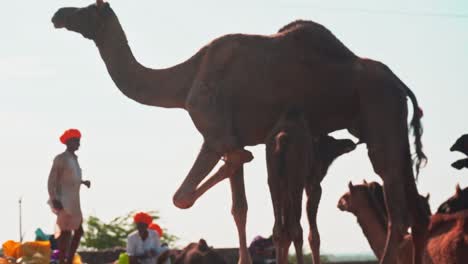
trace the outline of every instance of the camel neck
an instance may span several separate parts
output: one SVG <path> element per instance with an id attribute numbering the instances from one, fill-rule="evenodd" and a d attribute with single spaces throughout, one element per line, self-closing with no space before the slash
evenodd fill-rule
<path id="1" fill-rule="evenodd" d="M 131 99 L 143 104 L 168 108 L 185 108 L 185 103 L 188 92 L 191 86 L 198 67 L 198 61 L 201 56 L 200 52 L 185 62 L 170 68 L 164 69 L 151 69 L 144 66 L 139 63 L 134 56 L 129 46 L 124 32 L 117 18 L 115 16 L 102 27 L 97 36 L 95 42 L 104 61 L 111 78 L 122 93 Z"/>
<path id="2" fill-rule="evenodd" d="M 356 214 L 358 224 L 360 225 L 367 240 L 377 258 L 380 259 L 384 250 L 385 246 L 386 236 L 387 232 L 386 231 L 386 227 L 381 225 L 377 215 L 369 209 L 360 209 Z"/>

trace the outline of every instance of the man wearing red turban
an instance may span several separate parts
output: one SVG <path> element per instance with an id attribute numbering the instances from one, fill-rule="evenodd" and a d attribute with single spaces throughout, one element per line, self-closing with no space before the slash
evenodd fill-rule
<path id="1" fill-rule="evenodd" d="M 80 144 L 81 134 L 79 130 L 75 129 L 69 129 L 60 136 L 60 142 L 66 145 L 66 150 L 55 157 L 49 176 L 48 181 L 49 203 L 53 211 L 57 216 L 57 228 L 59 256 L 59 263 L 70 263 L 66 261 L 73 259 L 83 233 L 82 224 L 82 215 L 80 203 L 80 197 L 79 193 L 81 184 L 86 185 L 89 189 L 90 185 L 90 181 L 83 181 L 81 171 L 75 151 L 79 150 Z"/>
<path id="2" fill-rule="evenodd" d="M 127 253 L 130 260 L 130 264 L 151 264 L 156 263 L 157 258 L 162 252 L 163 248 L 161 248 L 160 236 L 156 231 L 148 228 L 152 224 L 153 218 L 148 214 L 143 212 L 139 212 L 134 215 L 134 223 L 136 224 L 137 230 L 130 234 L 127 239 Z"/>

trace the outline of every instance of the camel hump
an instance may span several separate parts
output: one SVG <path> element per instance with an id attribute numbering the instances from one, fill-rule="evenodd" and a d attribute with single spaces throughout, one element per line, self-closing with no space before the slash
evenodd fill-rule
<path id="1" fill-rule="evenodd" d="M 289 23 L 279 29 L 278 33 L 280 33 L 294 29 L 300 27 L 305 26 L 309 26 L 326 29 L 323 25 L 317 23 L 309 20 L 303 20 L 299 19 Z"/>
<path id="2" fill-rule="evenodd" d="M 314 50 L 327 57 L 342 60 L 355 59 L 358 57 L 349 49 L 329 30 L 324 26 L 315 22 L 306 20 L 296 20 L 282 27 L 278 32 L 278 34 L 287 35 L 293 35 L 294 39 L 306 45 L 309 49 Z"/>

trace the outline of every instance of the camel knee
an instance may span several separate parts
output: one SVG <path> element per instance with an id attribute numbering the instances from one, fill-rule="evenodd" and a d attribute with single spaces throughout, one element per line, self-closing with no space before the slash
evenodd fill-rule
<path id="1" fill-rule="evenodd" d="M 247 163 L 253 160 L 253 155 L 251 152 L 244 149 L 237 149 L 227 153 L 223 156 L 223 160 L 228 164 L 230 163 L 235 165 L 236 166 L 240 166 L 245 163 Z"/>
<path id="2" fill-rule="evenodd" d="M 190 192 L 188 192 L 181 190 L 179 190 L 174 194 L 173 199 L 173 204 L 177 207 L 181 209 L 187 209 L 193 206 L 193 205 L 195 201 L 194 196 L 195 198 L 194 193 Z"/>
<path id="3" fill-rule="evenodd" d="M 289 231 L 292 241 L 294 241 L 294 243 L 299 243 L 301 246 L 303 243 L 303 230 L 299 222 L 298 224 L 292 227 Z"/>

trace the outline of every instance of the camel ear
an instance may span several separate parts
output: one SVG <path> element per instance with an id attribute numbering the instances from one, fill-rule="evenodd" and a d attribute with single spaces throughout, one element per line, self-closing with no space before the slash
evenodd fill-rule
<path id="1" fill-rule="evenodd" d="M 427 193 L 426 197 L 425 198 L 428 202 L 430 198 L 430 193 Z"/>
<path id="2" fill-rule="evenodd" d="M 363 184 L 367 185 L 368 183 L 364 178 L 363 180 Z"/>
<path id="3" fill-rule="evenodd" d="M 348 187 L 350 191 L 353 191 L 354 187 L 351 181 L 349 181 L 348 186 Z"/>
<path id="4" fill-rule="evenodd" d="M 198 248 L 201 251 L 207 251 L 209 248 L 206 241 L 204 239 L 200 239 L 199 241 Z"/>
<path id="5" fill-rule="evenodd" d="M 96 0 L 96 4 L 99 8 L 100 7 L 104 4 L 104 0 Z"/>
<path id="6" fill-rule="evenodd" d="M 456 187 L 456 191 L 455 195 L 458 196 L 461 194 L 461 189 L 459 183 L 457 183 Z"/>

